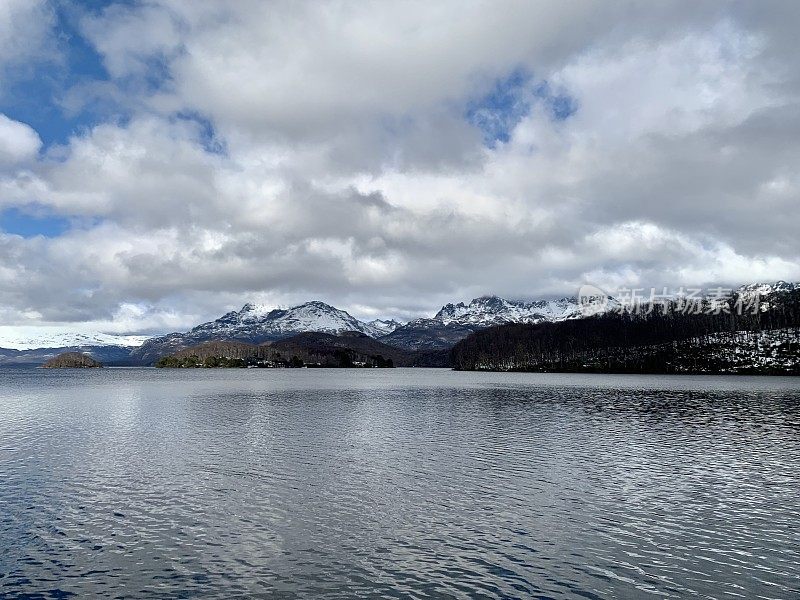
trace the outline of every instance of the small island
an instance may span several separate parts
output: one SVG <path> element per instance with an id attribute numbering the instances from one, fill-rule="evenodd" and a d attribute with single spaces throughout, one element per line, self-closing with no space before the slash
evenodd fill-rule
<path id="1" fill-rule="evenodd" d="M 94 359 L 88 355 L 76 352 L 67 352 L 58 355 L 44 363 L 41 368 L 55 369 L 53 368 L 99 368 L 103 366 L 102 363 Z"/>

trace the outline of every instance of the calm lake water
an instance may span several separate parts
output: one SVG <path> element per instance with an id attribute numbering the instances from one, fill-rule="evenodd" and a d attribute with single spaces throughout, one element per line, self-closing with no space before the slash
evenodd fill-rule
<path id="1" fill-rule="evenodd" d="M 800 378 L 674 377 L 459 373 L 442 370 L 226 370 L 176 371 L 119 368 L 85 372 L 1 369 L 0 378 L 0 597 L 193 597 L 582 598 L 795 598 L 800 592 Z"/>

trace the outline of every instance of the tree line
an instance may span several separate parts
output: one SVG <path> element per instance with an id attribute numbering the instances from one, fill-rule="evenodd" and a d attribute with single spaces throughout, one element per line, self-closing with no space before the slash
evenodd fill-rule
<path id="1" fill-rule="evenodd" d="M 456 370 L 599 371 L 608 372 L 724 372 L 735 358 L 729 350 L 731 346 L 745 347 L 764 356 L 763 372 L 786 371 L 781 365 L 800 364 L 800 289 L 774 293 L 761 300 L 753 310 L 741 310 L 743 303 L 735 296 L 723 305 L 709 306 L 691 314 L 677 310 L 668 304 L 657 304 L 638 312 L 626 311 L 555 323 L 526 324 L 508 324 L 476 332 L 456 345 L 451 352 L 451 362 Z M 770 332 L 769 341 L 776 348 L 762 348 L 759 340 L 766 339 L 763 332 Z M 746 364 L 737 362 L 736 372 L 746 372 Z"/>

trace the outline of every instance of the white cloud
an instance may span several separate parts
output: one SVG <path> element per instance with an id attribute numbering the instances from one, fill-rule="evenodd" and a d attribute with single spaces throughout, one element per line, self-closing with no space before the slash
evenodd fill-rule
<path id="1" fill-rule="evenodd" d="M 11 119 L 0 113 L 0 164 L 14 164 L 27 161 L 35 158 L 42 144 L 40 137 L 34 129 L 23 123 Z"/>
<path id="2" fill-rule="evenodd" d="M 168 8 L 154 4 L 144 3 L 135 7 L 130 7 L 120 4 L 112 4 L 103 11 L 100 16 L 87 17 L 82 20 L 85 35 L 94 42 L 98 51 L 102 56 L 105 67 L 113 77 L 142 76 L 151 76 L 150 71 L 158 66 L 157 62 L 170 61 L 180 49 L 180 30 L 175 16 Z"/>
<path id="3" fill-rule="evenodd" d="M 34 57 L 40 57 L 48 54 L 52 51 L 47 36 L 54 23 L 54 15 L 49 3 L 45 0 L 4 0 L 0 5 L 0 69 Z"/>

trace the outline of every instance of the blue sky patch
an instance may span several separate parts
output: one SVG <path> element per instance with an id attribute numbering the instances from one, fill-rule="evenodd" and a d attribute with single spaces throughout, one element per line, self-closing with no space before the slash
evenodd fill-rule
<path id="1" fill-rule="evenodd" d="M 493 148 L 497 142 L 505 143 L 509 141 L 511 130 L 529 113 L 531 106 L 525 92 L 529 87 L 533 78 L 531 74 L 521 69 L 516 69 L 506 77 L 495 82 L 494 86 L 487 94 L 468 103 L 466 113 L 467 120 L 482 131 L 484 142 L 487 146 Z"/>
<path id="2" fill-rule="evenodd" d="M 79 30 L 79 20 L 82 14 L 68 3 L 54 2 L 59 60 L 41 60 L 6 74 L 5 88 L 0 99 L 0 111 L 12 119 L 27 123 L 38 132 L 46 148 L 51 145 L 65 143 L 74 132 L 89 128 L 100 121 L 100 116 L 87 109 L 74 114 L 66 113 L 61 103 L 70 88 L 84 83 L 108 81 L 109 77 L 97 52 L 83 37 Z M 111 2 L 87 2 L 81 10 L 100 9 Z"/>
<path id="3" fill-rule="evenodd" d="M 468 102 L 465 113 L 466 120 L 482 132 L 486 147 L 495 148 L 498 142 L 507 143 L 514 129 L 522 119 L 538 106 L 543 108 L 551 119 L 558 121 L 567 119 L 578 110 L 577 101 L 566 93 L 554 93 L 551 86 L 545 81 L 536 81 L 531 72 L 518 68 L 505 77 L 497 80 L 489 92 Z"/>
<path id="4" fill-rule="evenodd" d="M 574 114 L 578 108 L 578 104 L 576 99 L 564 93 L 554 93 L 548 82 L 544 81 L 537 85 L 534 91 L 534 95 L 542 104 L 544 108 L 548 113 L 551 119 L 558 121 L 565 120 Z"/>
<path id="5" fill-rule="evenodd" d="M 0 211 L 0 231 L 28 238 L 35 237 L 39 235 L 50 238 L 58 237 L 70 229 L 71 223 L 69 219 L 61 216 L 55 215 L 45 209 L 38 207 L 28 210 L 13 207 Z"/>

